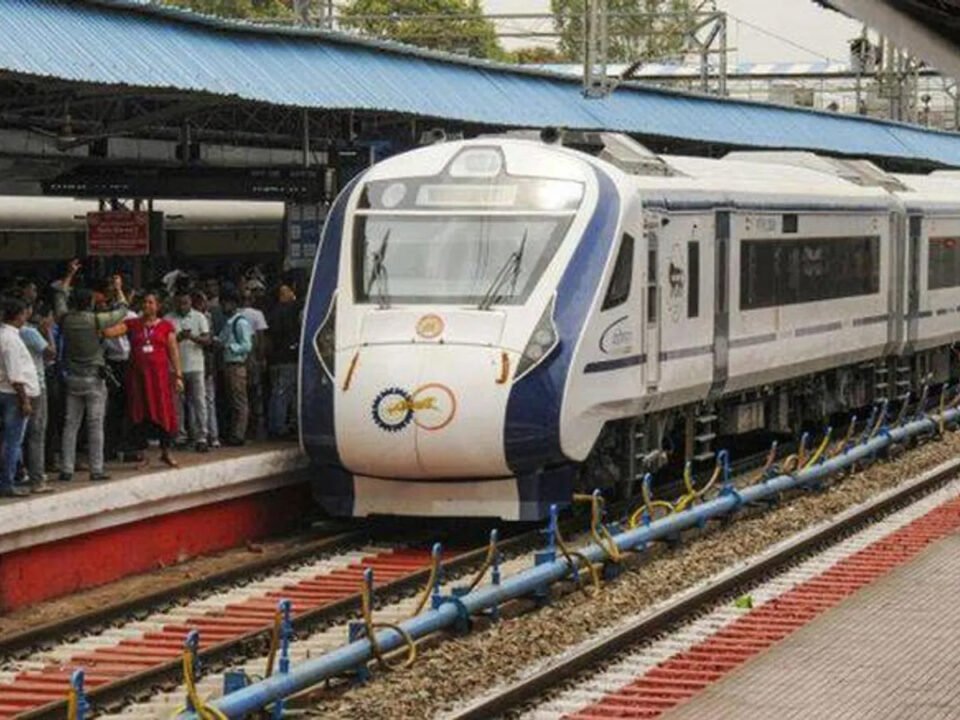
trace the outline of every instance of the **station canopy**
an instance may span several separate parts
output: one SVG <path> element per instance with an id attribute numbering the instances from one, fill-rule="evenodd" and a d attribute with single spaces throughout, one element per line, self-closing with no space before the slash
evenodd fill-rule
<path id="1" fill-rule="evenodd" d="M 402 138 L 412 145 L 421 131 L 437 125 L 469 132 L 505 128 L 550 126 L 629 133 L 657 151 L 721 153 L 734 148 L 799 149 L 874 159 L 900 167 L 960 166 L 960 136 L 899 123 L 624 84 L 605 99 L 585 99 L 578 79 L 562 73 L 470 59 L 337 32 L 216 19 L 139 0 L 0 0 L 0 159 L 0 169 L 10 177 L 60 178 L 60 191 L 71 189 L 63 174 L 91 173 L 90 167 L 118 160 L 135 165 L 201 161 L 207 165 L 288 166 L 298 162 L 297 149 L 335 154 L 356 141 Z M 248 172 L 234 195 L 271 184 L 271 177 L 250 178 Z M 238 160 L 233 147 L 259 147 L 256 159 Z M 204 177 L 193 172 L 192 181 L 202 188 Z M 281 154 L 269 159 L 265 147 Z"/>
<path id="2" fill-rule="evenodd" d="M 814 0 L 820 4 L 859 19 L 881 32 L 899 46 L 907 49 L 948 76 L 960 79 L 960 0 Z"/>

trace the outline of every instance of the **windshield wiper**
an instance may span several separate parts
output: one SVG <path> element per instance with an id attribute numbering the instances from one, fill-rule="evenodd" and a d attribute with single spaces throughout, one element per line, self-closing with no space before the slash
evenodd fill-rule
<path id="1" fill-rule="evenodd" d="M 371 271 L 367 285 L 368 295 L 376 282 L 376 298 L 381 309 L 389 308 L 389 296 L 387 282 L 387 272 L 385 264 L 385 257 L 391 232 L 391 229 L 387 229 L 380 243 L 379 249 L 374 253 Z"/>
<path id="2" fill-rule="evenodd" d="M 494 278 L 489 288 L 478 305 L 478 309 L 487 310 L 501 298 L 500 290 L 506 281 L 508 277 L 512 277 L 512 287 L 511 294 L 515 294 L 519 274 L 529 232 L 525 228 L 519 247 L 507 259 Z"/>

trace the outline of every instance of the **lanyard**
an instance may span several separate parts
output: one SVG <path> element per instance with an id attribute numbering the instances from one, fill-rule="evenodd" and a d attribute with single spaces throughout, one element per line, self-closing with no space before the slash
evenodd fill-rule
<path id="1" fill-rule="evenodd" d="M 155 323 L 151 328 L 145 321 L 142 326 L 143 328 L 144 346 L 153 346 L 152 340 L 154 332 L 158 323 Z"/>

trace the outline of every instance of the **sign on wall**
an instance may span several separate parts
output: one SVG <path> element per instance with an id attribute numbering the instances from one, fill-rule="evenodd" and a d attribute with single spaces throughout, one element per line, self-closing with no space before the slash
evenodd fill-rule
<path id="1" fill-rule="evenodd" d="M 103 211 L 87 213 L 87 251 L 90 256 L 145 256 L 150 254 L 150 214 L 145 211 Z"/>
<path id="2" fill-rule="evenodd" d="M 325 204 L 312 204 L 306 205 L 290 203 L 286 207 L 287 217 L 287 239 L 286 268 L 311 268 L 319 246 L 321 233 L 328 209 Z"/>

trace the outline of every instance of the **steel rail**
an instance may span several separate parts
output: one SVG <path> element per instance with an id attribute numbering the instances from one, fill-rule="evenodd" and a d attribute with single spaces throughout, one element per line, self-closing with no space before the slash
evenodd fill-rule
<path id="1" fill-rule="evenodd" d="M 282 565 L 290 564 L 324 551 L 362 541 L 370 536 L 370 529 L 356 529 L 307 541 L 267 557 L 262 557 L 230 568 L 172 584 L 161 589 L 122 599 L 94 609 L 21 630 L 0 635 L 0 657 L 11 657 L 38 645 L 54 642 L 66 635 L 95 626 L 109 623 L 138 612 L 151 611 L 170 603 L 211 589 L 216 585 L 222 585 L 249 579 Z"/>
<path id="2" fill-rule="evenodd" d="M 737 489 L 731 484 L 725 486 L 716 498 L 637 528 L 617 533 L 610 539 L 619 551 L 627 551 L 655 541 L 677 536 L 684 531 L 735 512 L 745 505 L 773 500 L 784 492 L 803 488 L 873 458 L 888 447 L 920 435 L 938 432 L 941 417 L 935 416 L 917 419 L 895 428 L 884 427 L 875 435 L 845 449 L 841 454 L 795 473 L 769 478 L 745 488 Z M 434 608 L 401 623 L 398 630 L 385 629 L 376 633 L 375 642 L 381 654 L 405 647 L 408 638 L 417 639 L 466 623 L 470 616 L 499 606 L 510 601 L 544 591 L 552 584 L 570 577 L 573 568 L 568 560 L 561 556 L 505 579 L 500 584 L 484 586 L 460 597 L 438 598 Z M 293 667 L 288 673 L 277 674 L 220 698 L 211 705 L 228 718 L 242 718 L 281 699 L 294 695 L 325 680 L 363 666 L 374 657 L 374 644 L 365 637 Z M 579 550 L 588 563 L 602 563 L 609 559 L 609 548 L 593 543 Z M 950 409 L 943 414 L 942 422 L 954 422 L 960 415 L 960 410 Z M 183 713 L 182 718 L 197 718 L 195 713 Z"/>
<path id="3" fill-rule="evenodd" d="M 673 626 L 774 573 L 780 572 L 823 546 L 833 544 L 861 528 L 870 525 L 876 518 L 887 515 L 933 491 L 960 473 L 960 457 L 936 467 L 912 481 L 896 487 L 842 513 L 835 518 L 800 533 L 758 554 L 747 564 L 712 577 L 703 584 L 682 592 L 672 600 L 608 636 L 588 644 L 575 652 L 541 668 L 537 672 L 482 697 L 462 708 L 444 715 L 444 720 L 479 720 L 499 715 L 535 699 L 577 675 L 669 630 Z"/>

